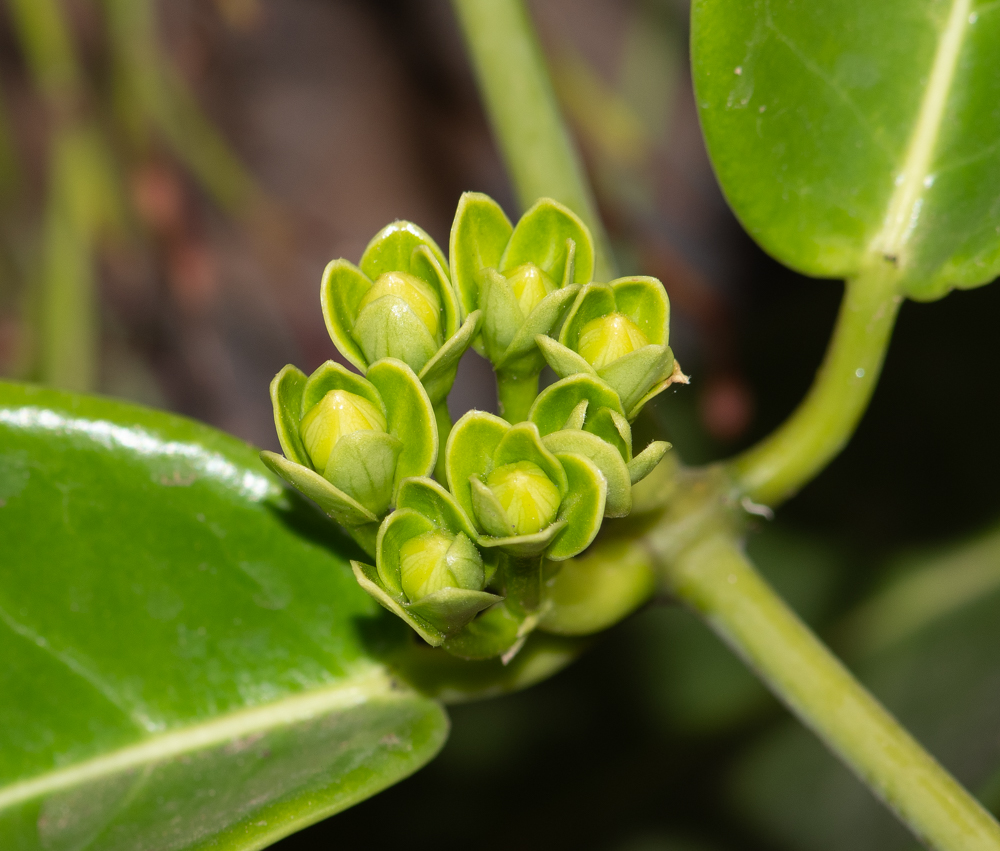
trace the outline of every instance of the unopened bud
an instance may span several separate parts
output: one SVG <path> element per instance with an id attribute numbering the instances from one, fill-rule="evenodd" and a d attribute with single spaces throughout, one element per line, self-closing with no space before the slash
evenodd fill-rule
<path id="1" fill-rule="evenodd" d="M 386 296 L 395 296 L 403 300 L 421 321 L 435 340 L 440 344 L 441 318 L 441 303 L 438 294 L 425 282 L 413 275 L 398 270 L 381 274 L 360 300 L 358 310 L 359 314 L 369 305 Z"/>
<path id="2" fill-rule="evenodd" d="M 620 313 L 614 312 L 586 323 L 581 330 L 577 347 L 579 354 L 596 369 L 600 369 L 628 354 L 649 344 L 649 340 L 632 320 Z"/>
<path id="3" fill-rule="evenodd" d="M 528 262 L 515 268 L 507 277 L 523 316 L 527 317 L 531 312 L 543 299 L 557 288 L 552 279 L 540 268 L 532 263 Z"/>
<path id="4" fill-rule="evenodd" d="M 436 591 L 446 588 L 482 591 L 485 578 L 482 558 L 477 548 L 467 536 L 461 533 L 453 534 L 442 531 L 430 531 L 405 541 L 399 549 L 400 579 L 402 590 L 410 602 L 416 602 Z"/>
<path id="5" fill-rule="evenodd" d="M 342 390 L 331 390 L 305 414 L 300 423 L 300 432 L 303 442 L 316 470 L 322 473 L 325 469 L 333 448 L 341 437 L 361 430 L 387 431 L 386 419 L 376 405 L 361 396 Z"/>
<path id="6" fill-rule="evenodd" d="M 539 466 L 529 461 L 520 461 L 499 467 L 487 476 L 486 483 L 502 507 L 511 525 L 514 535 L 529 535 L 540 531 L 548 526 L 555 520 L 561 501 L 559 489 L 545 474 Z"/>

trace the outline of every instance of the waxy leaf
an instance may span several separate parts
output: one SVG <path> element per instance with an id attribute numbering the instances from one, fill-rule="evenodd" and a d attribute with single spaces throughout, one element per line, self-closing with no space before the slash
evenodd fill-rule
<path id="1" fill-rule="evenodd" d="M 710 155 L 726 197 L 749 232 L 775 257 L 804 273 L 819 276 L 852 276 L 873 263 L 886 262 L 896 267 L 903 292 L 917 299 L 937 299 L 951 288 L 983 285 L 1000 272 L 1000 109 L 1000 77 L 995 70 L 1000 41 L 1000 7 L 989 0 L 820 0 L 805 4 L 790 0 L 695 0 L 692 23 L 692 56 L 698 107 Z"/>
<path id="2" fill-rule="evenodd" d="M 0 383 L 0 847 L 20 851 L 86 849 L 261 849 L 296 829 L 358 802 L 419 768 L 440 749 L 448 725 L 442 709 L 395 679 L 369 648 L 408 647 L 408 630 L 359 588 L 348 562 L 357 549 L 322 516 L 261 467 L 256 451 L 235 439 L 187 420 L 122 403 Z"/>

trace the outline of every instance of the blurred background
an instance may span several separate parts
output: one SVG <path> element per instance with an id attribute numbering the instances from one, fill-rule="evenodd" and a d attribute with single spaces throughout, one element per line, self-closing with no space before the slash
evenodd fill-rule
<path id="1" fill-rule="evenodd" d="M 0 0 L 0 376 L 117 396 L 199 418 L 263 447 L 277 449 L 266 385 L 289 361 L 308 371 L 335 355 L 318 309 L 319 279 L 326 261 L 341 256 L 356 262 L 375 231 L 396 217 L 417 221 L 443 246 L 460 192 L 487 191 L 516 219 L 518 212 L 484 115 L 447 0 Z M 433 765 L 381 795 L 278 844 L 282 850 L 342 847 L 593 849 L 624 851 L 913 849 L 914 843 L 871 796 L 786 714 L 709 632 L 678 607 L 651 606 L 605 636 L 572 668 L 527 693 L 453 709 L 453 737 Z M 995 811 L 1000 807 L 1000 415 L 995 399 L 1000 353 L 994 328 L 1000 290 L 986 286 L 931 305 L 905 304 L 877 397 L 849 449 L 748 543 L 762 571 L 926 745 Z M 544 43 L 560 101 L 583 154 L 623 272 L 651 274 L 664 280 L 673 308 L 672 344 L 693 384 L 660 396 L 638 428 L 670 438 L 686 462 L 723 458 L 767 433 L 789 413 L 808 387 L 835 317 L 841 284 L 801 278 L 767 258 L 744 234 L 719 192 L 701 141 L 688 72 L 686 3 L 681 0 L 538 0 L 529 4 Z M 494 407 L 490 367 L 470 352 L 452 397 L 453 411 Z"/>

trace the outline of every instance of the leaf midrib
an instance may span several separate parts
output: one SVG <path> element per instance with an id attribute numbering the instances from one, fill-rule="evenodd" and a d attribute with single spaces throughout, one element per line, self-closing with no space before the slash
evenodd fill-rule
<path id="1" fill-rule="evenodd" d="M 214 719 L 155 736 L 134 745 L 29 779 L 18 781 L 0 789 L 0 812 L 34 798 L 61 791 L 114 774 L 153 764 L 198 750 L 216 746 L 258 733 L 306 721 L 331 711 L 350 708 L 375 699 L 408 699 L 416 694 L 402 687 L 380 667 L 373 666 L 358 672 L 350 679 L 328 687 L 290 696 L 278 701 L 232 712 Z"/>
<path id="2" fill-rule="evenodd" d="M 890 199 L 882 228 L 871 243 L 869 253 L 880 259 L 887 259 L 901 267 L 906 265 L 905 247 L 919 219 L 924 192 L 928 187 L 926 183 L 963 43 L 970 24 L 969 18 L 973 0 L 953 0 L 945 26 L 941 33 L 927 85 L 907 151 L 902 170 L 896 179 L 896 187 Z"/>

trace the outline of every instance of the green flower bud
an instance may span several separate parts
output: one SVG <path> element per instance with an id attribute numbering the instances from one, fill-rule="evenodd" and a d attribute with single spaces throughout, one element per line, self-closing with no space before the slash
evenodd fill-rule
<path id="1" fill-rule="evenodd" d="M 342 390 L 331 390 L 302 417 L 300 428 L 303 443 L 317 471 L 325 470 L 330 456 L 339 439 L 346 435 L 365 430 L 385 432 L 387 427 L 386 420 L 381 411 L 370 401 L 358 395 Z"/>
<path id="2" fill-rule="evenodd" d="M 399 220 L 381 230 L 366 247 L 358 267 L 344 259 L 333 260 L 325 269 L 321 286 L 321 303 L 328 332 L 341 355 L 364 374 L 375 361 L 390 358 L 401 360 L 416 373 L 443 423 L 446 412 L 445 400 L 455 380 L 459 360 L 479 331 L 481 313 L 475 310 L 464 317 L 451 281 L 445 256 L 427 233 L 412 223 Z"/>
<path id="3" fill-rule="evenodd" d="M 411 274 L 399 271 L 392 271 L 380 275 L 369 290 L 362 297 L 358 306 L 358 323 L 363 323 L 366 312 L 374 309 L 377 302 L 388 295 L 401 300 L 420 320 L 439 346 L 441 342 L 441 301 L 438 295 L 423 281 Z M 365 352 L 370 361 L 377 360 L 376 355 Z M 388 356 L 398 356 L 395 352 L 389 351 Z M 363 348 L 365 342 L 361 340 Z"/>
<path id="4" fill-rule="evenodd" d="M 532 262 L 527 262 L 517 267 L 507 274 L 507 279 L 523 316 L 527 317 L 542 300 L 558 287 L 548 274 Z"/>
<path id="5" fill-rule="evenodd" d="M 678 367 L 668 344 L 669 328 L 669 302 L 662 284 L 652 277 L 619 278 L 609 284 L 589 283 L 581 288 L 563 323 L 557 340 L 546 337 L 540 338 L 537 343 L 548 364 L 562 379 L 581 374 L 598 377 L 617 393 L 628 421 L 633 420 L 648 401 L 673 383 L 686 383 L 687 379 Z"/>
<path id="6" fill-rule="evenodd" d="M 522 421 L 537 391 L 537 378 L 545 363 L 536 338 L 556 334 L 581 284 L 590 280 L 594 264 L 594 245 L 587 226 L 570 210 L 552 199 L 540 198 L 513 227 L 497 203 L 480 193 L 465 193 L 460 201 L 451 231 L 451 275 L 464 311 L 482 310 L 482 330 L 473 343 L 477 350 L 491 361 L 496 371 L 501 409 L 511 423 Z"/>
<path id="7" fill-rule="evenodd" d="M 477 548 L 465 534 L 436 530 L 418 535 L 405 541 L 399 548 L 400 582 L 403 592 L 410 602 L 416 602 L 437 591 L 447 588 L 482 591 L 485 581 L 483 561 Z"/>
<path id="8" fill-rule="evenodd" d="M 266 450 L 260 454 L 265 464 L 343 525 L 366 551 L 373 552 L 379 521 L 390 509 L 397 484 L 409 477 L 426 475 L 434 467 L 438 449 L 438 432 L 431 402 L 417 375 L 400 360 L 384 359 L 372 364 L 365 378 L 334 362 L 327 361 L 308 377 L 293 366 L 286 366 L 270 384 L 277 434 L 284 456 Z"/>
<path id="9" fill-rule="evenodd" d="M 535 423 L 522 423 L 513 426 L 496 416 L 473 410 L 458 420 L 449 439 L 445 457 L 446 475 L 451 493 L 466 515 L 474 520 L 478 533 L 477 542 L 481 548 L 496 548 L 515 559 L 545 555 L 555 561 L 576 555 L 588 546 L 600 528 L 608 493 L 607 480 L 595 463 L 571 447 L 571 452 L 551 451 L 544 445 Z"/>
<path id="10" fill-rule="evenodd" d="M 577 352 L 592 366 L 598 370 L 626 355 L 650 344 L 648 338 L 631 319 L 618 312 L 613 312 L 608 315 L 591 320 L 582 327 L 577 344 Z"/>
<path id="11" fill-rule="evenodd" d="M 430 645 L 439 646 L 465 630 L 480 614 L 502 600 L 501 596 L 484 590 L 497 568 L 497 558 L 492 552 L 483 557 L 475 542 L 476 531 L 454 497 L 438 483 L 426 477 L 411 477 L 401 482 L 397 494 L 397 508 L 381 523 L 375 543 L 375 566 L 352 561 L 355 575 L 362 587 L 383 606 L 406 622 Z M 493 655 L 498 655 L 517 638 L 512 636 Z"/>
<path id="12" fill-rule="evenodd" d="M 486 477 L 486 485 L 493 492 L 508 518 L 514 535 L 529 535 L 541 531 L 556 519 L 561 500 L 559 488 L 549 479 L 538 465 L 529 461 L 521 461 L 500 466 Z"/>

